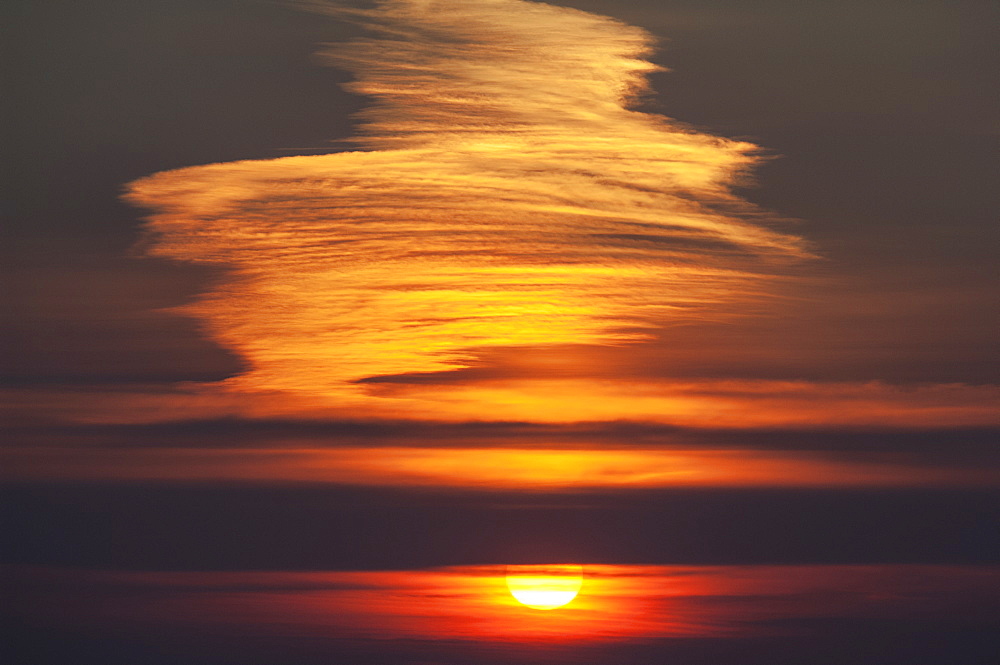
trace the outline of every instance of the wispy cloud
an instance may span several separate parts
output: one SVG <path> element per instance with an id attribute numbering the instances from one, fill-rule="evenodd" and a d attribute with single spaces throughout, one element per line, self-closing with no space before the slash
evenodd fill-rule
<path id="1" fill-rule="evenodd" d="M 709 487 L 861 488 L 866 487 L 991 487 L 1000 482 L 1000 467 L 991 460 L 980 464 L 928 465 L 910 455 L 833 455 L 796 451 L 757 451 L 746 449 L 678 449 L 636 448 L 609 450 L 532 447 L 502 448 L 376 447 L 304 448 L 103 448 L 95 446 L 74 448 L 16 449 L 3 451 L 6 473 L 0 473 L 0 480 L 195 481 L 309 482 L 356 486 L 458 488 L 479 490 L 548 491 Z"/>
<path id="2" fill-rule="evenodd" d="M 636 342 L 665 321 L 744 308 L 768 295 L 788 262 L 809 255 L 800 238 L 771 229 L 764 214 L 731 192 L 754 160 L 755 146 L 699 133 L 669 119 L 630 109 L 645 87 L 651 36 L 608 18 L 521 0 L 399 0 L 360 10 L 313 6 L 365 24 L 374 36 L 325 49 L 325 59 L 356 74 L 350 89 L 375 100 L 359 132 L 366 151 L 203 166 L 158 174 L 130 185 L 128 200 L 156 211 L 148 223 L 151 255 L 227 267 L 229 277 L 186 310 L 201 319 L 214 339 L 243 356 L 250 369 L 225 385 L 239 392 L 282 392 L 349 409 L 389 402 L 397 412 L 408 408 L 399 396 L 358 381 L 378 376 L 456 370 L 493 349 Z M 426 392 L 412 409 L 433 410 Z"/>
<path id="3" fill-rule="evenodd" d="M 756 146 L 715 137 L 634 108 L 646 85 L 651 36 L 611 19 L 522 0 L 398 0 L 362 10 L 311 2 L 308 8 L 363 25 L 371 37 L 324 48 L 322 58 L 355 74 L 351 90 L 372 100 L 354 140 L 363 151 L 208 165 L 158 174 L 130 185 L 128 200 L 150 209 L 147 248 L 152 255 L 224 267 L 227 277 L 184 311 L 199 318 L 213 339 L 242 356 L 248 369 L 225 382 L 103 394 L 43 395 L 20 410 L 40 422 L 68 427 L 39 452 L 25 446 L 8 451 L 21 473 L 72 477 L 316 481 L 348 484 L 540 489 L 713 486 L 975 486 L 997 482 L 996 465 L 981 443 L 999 423 L 1000 387 L 988 385 L 766 380 L 668 376 L 671 363 L 696 355 L 740 356 L 739 333 L 699 340 L 695 332 L 673 355 L 662 340 L 626 355 L 608 347 L 640 343 L 668 324 L 754 312 L 795 282 L 789 266 L 811 255 L 803 239 L 777 230 L 766 214 L 732 193 L 756 159 Z M 210 425 L 217 418 L 249 421 L 268 429 L 249 437 Z M 920 429 L 938 433 L 928 445 L 913 443 Z M 144 436 L 144 446 L 121 446 L 121 436 Z M 975 441 L 944 450 L 969 430 Z M 193 422 L 177 445 L 177 421 Z M 119 426 L 114 433 L 86 429 L 104 425 Z M 890 430 L 902 443 L 886 443 Z"/>

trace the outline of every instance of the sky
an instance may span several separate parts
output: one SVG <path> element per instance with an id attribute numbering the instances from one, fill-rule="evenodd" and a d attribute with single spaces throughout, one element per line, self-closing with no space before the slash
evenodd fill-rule
<path id="1" fill-rule="evenodd" d="M 5 251 L 3 491 L 6 565 L 23 602 L 12 610 L 35 662 L 55 662 L 83 639 L 100 663 L 124 644 L 150 663 L 238 658 L 224 646 L 204 647 L 183 617 L 212 614 L 191 592 L 226 576 L 260 613 L 198 629 L 218 640 L 281 623 L 268 608 L 286 586 L 304 644 L 320 625 L 334 642 L 293 649 L 300 656 L 422 662 L 372 635 L 437 644 L 440 663 L 490 657 L 600 663 L 609 654 L 576 638 L 626 614 L 635 625 L 605 639 L 625 662 L 646 662 L 663 648 L 683 663 L 710 656 L 764 663 L 776 647 L 793 660 L 862 626 L 872 654 L 897 662 L 948 662 L 917 646 L 922 622 L 905 602 L 885 607 L 891 630 L 853 600 L 829 615 L 765 598 L 807 592 L 778 583 L 797 565 L 810 594 L 837 587 L 860 598 L 924 597 L 932 613 L 965 607 L 937 637 L 968 649 L 966 663 L 989 651 L 980 627 L 994 609 L 973 590 L 996 581 L 1000 414 L 996 198 L 995 6 L 980 1 L 826 2 L 645 1 L 407 0 L 365 3 L 149 0 L 5 4 L 9 104 Z M 582 563 L 583 588 L 564 624 L 491 614 L 496 565 Z M 466 610 L 484 624 L 512 620 L 540 651 L 496 652 L 498 636 L 447 619 Z M 343 594 L 356 587 L 419 596 L 410 609 Z M 116 588 L 127 597 L 87 628 L 81 617 Z M 680 587 L 677 612 L 638 590 Z M 132 628 L 109 636 L 115 613 L 142 605 Z M 759 600 L 735 609 L 691 599 L 734 595 Z M 160 662 L 155 634 L 185 634 Z M 459 604 L 443 610 L 435 587 L 461 590 Z M 363 608 L 364 630 L 344 617 L 343 602 Z M 307 607 L 312 592 L 330 595 L 327 614 Z M 61 592 L 77 611 L 57 612 Z"/>

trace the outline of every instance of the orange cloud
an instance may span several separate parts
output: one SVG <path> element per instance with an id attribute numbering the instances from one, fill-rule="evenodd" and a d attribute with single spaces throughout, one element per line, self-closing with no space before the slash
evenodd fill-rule
<path id="1" fill-rule="evenodd" d="M 608 450 L 537 447 L 529 448 L 340 447 L 332 448 L 207 448 L 81 447 L 11 448 L 3 451 L 4 469 L 0 479 L 160 480 L 302 482 L 378 486 L 440 487 L 496 490 L 552 491 L 595 488 L 746 487 L 989 486 L 1000 482 L 997 465 L 932 467 L 898 454 L 839 459 L 821 451 L 797 451 L 726 449 L 633 448 Z"/>
<path id="2" fill-rule="evenodd" d="M 655 67 L 641 58 L 650 50 L 650 35 L 610 19 L 523 0 L 387 1 L 368 11 L 328 10 L 335 15 L 360 20 L 378 36 L 328 49 L 327 58 L 357 75 L 351 89 L 376 100 L 358 139 L 369 151 L 208 165 L 159 174 L 131 184 L 128 200 L 155 211 L 147 223 L 150 255 L 227 267 L 228 278 L 184 311 L 200 318 L 214 339 L 244 357 L 249 369 L 224 385 L 237 393 L 284 393 L 315 400 L 318 408 L 358 408 L 406 412 L 407 402 L 380 396 L 355 381 L 386 375 L 454 370 L 491 349 L 636 342 L 669 318 L 713 315 L 762 299 L 780 278 L 783 262 L 809 255 L 799 238 L 767 228 L 762 214 L 730 191 L 754 160 L 755 146 L 699 133 L 663 117 L 629 109 Z M 450 417 L 449 408 L 421 398 L 408 415 Z M 492 410 L 491 394 L 479 391 L 482 413 Z"/>
<path id="3" fill-rule="evenodd" d="M 184 384 L 166 389 L 153 386 L 113 389 L 61 390 L 48 388 L 0 391 L 5 403 L 0 412 L 12 424 L 133 424 L 201 420 L 225 417 L 318 421 L 378 418 L 436 422 L 528 422 L 559 424 L 632 421 L 692 428 L 723 429 L 768 428 L 802 429 L 982 427 L 1000 425 L 1000 385 L 931 384 L 900 386 L 883 383 L 722 380 L 589 379 L 585 378 L 545 379 L 480 380 L 454 384 L 366 384 L 366 391 L 338 398 L 329 395 L 283 391 L 237 393 L 215 385 Z"/>

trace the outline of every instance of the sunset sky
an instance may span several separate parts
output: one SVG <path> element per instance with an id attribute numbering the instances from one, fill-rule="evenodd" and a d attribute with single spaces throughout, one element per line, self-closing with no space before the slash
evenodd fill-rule
<path id="1" fill-rule="evenodd" d="M 920 623 L 951 606 L 959 623 L 938 635 L 973 662 L 989 649 L 976 627 L 998 612 L 974 588 L 997 584 L 1000 412 L 995 68 L 996 7 L 985 1 L 842 2 L 422 0 L 275 3 L 250 0 L 157 0 L 36 3 L 18 0 L 3 9 L 13 114 L 6 186 L 13 224 L 5 235 L 4 440 L 1 466 L 6 569 L 21 600 L 8 614 L 26 626 L 26 662 L 58 662 L 78 640 L 91 640 L 102 663 L 123 639 L 146 662 L 231 662 L 223 646 L 200 655 L 190 618 L 245 605 L 247 615 L 197 629 L 216 638 L 286 624 L 311 645 L 319 626 L 336 645 L 293 648 L 301 662 L 426 662 L 374 638 L 477 644 L 478 653 L 443 647 L 435 662 L 600 662 L 621 645 L 636 663 L 713 656 L 771 663 L 764 651 L 712 651 L 714 641 L 765 640 L 771 649 L 809 617 L 840 616 L 815 644 L 834 644 L 849 624 L 879 633 L 861 599 L 826 610 L 759 599 L 839 588 L 870 600 L 925 594 L 924 610 L 895 599 L 883 607 L 901 639 L 865 642 L 892 662 L 951 662 L 886 644 L 917 644 Z M 504 564 L 583 564 L 580 597 L 544 626 L 506 606 Z M 179 650 L 149 661 L 155 631 L 180 631 Z M 495 622 L 510 624 L 517 655 L 504 661 Z M 137 613 L 124 638 L 104 631 L 129 606 Z M 808 659 L 810 641 L 797 632 L 785 656 Z M 233 603 L 217 584 L 256 600 Z M 447 610 L 434 585 L 458 594 Z"/>

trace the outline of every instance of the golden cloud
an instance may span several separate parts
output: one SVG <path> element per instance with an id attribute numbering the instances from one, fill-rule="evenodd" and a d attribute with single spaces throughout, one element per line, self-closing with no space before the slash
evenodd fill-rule
<path id="1" fill-rule="evenodd" d="M 376 376 L 458 370 L 489 349 L 619 344 L 644 340 L 649 330 L 680 317 L 715 315 L 762 299 L 781 276 L 783 263 L 809 255 L 801 238 L 770 229 L 764 214 L 731 192 L 755 158 L 756 146 L 699 133 L 667 118 L 631 109 L 655 66 L 644 60 L 652 42 L 649 34 L 607 18 L 522 0 L 399 0 L 365 11 L 316 6 L 337 16 L 362 22 L 375 36 L 324 50 L 329 62 L 356 74 L 350 89 L 375 100 L 360 130 L 365 151 L 208 165 L 158 174 L 131 184 L 127 199 L 155 211 L 147 223 L 150 255 L 223 266 L 229 276 L 185 311 L 200 318 L 213 339 L 244 357 L 250 369 L 225 383 L 227 389 L 244 393 L 284 392 L 334 407 L 394 402 L 393 410 L 407 409 L 398 397 L 356 382 Z M 425 389 L 419 409 L 430 409 Z"/>

